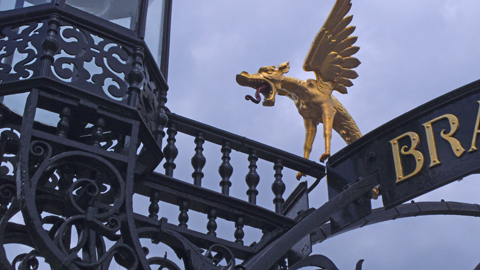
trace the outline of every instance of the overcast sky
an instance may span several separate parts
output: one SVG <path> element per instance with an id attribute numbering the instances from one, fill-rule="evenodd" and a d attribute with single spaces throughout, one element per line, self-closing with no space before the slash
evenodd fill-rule
<path id="1" fill-rule="evenodd" d="M 334 4 L 335 0 L 269 1 L 174 1 L 173 8 L 168 101 L 167 105 L 173 112 L 270 145 L 301 156 L 304 134 L 303 122 L 292 101 L 283 97 L 277 97 L 275 107 L 264 107 L 244 100 L 246 94 L 254 94 L 252 89 L 237 85 L 234 76 L 242 71 L 253 73 L 260 67 L 290 61 L 290 75 L 301 79 L 314 78 L 314 73 L 303 71 L 302 65 L 310 45 Z M 360 76 L 354 82 L 347 95 L 333 93 L 347 108 L 364 134 L 392 119 L 432 99 L 478 79 L 480 75 L 480 37 L 479 0 L 399 0 L 395 1 L 373 0 L 352 0 L 353 25 L 358 26 L 355 35 L 359 36 L 357 44 L 361 48 L 357 56 L 362 63 L 357 70 Z M 403 219 L 374 225 L 343 234 L 315 246 L 314 252 L 328 256 L 341 269 L 354 269 L 356 261 L 365 258 L 364 269 L 473 269 L 480 261 L 480 222 L 478 218 L 435 216 Z M 478 176 L 472 176 L 439 189 L 415 200 L 447 200 L 478 203 Z M 232 161 L 235 171 L 232 177 L 234 193 L 245 198 L 246 156 L 232 154 Z M 218 166 L 221 162 L 218 148 L 212 147 L 214 153 L 210 155 L 208 145 L 206 149 L 207 162 L 205 184 L 218 189 Z M 272 209 L 270 186 L 273 179 L 273 171 L 267 163 L 268 168 L 261 168 L 261 203 Z M 179 161 L 184 160 L 187 169 L 194 147 L 192 138 L 182 139 L 179 135 Z M 311 206 L 317 208 L 328 200 L 324 181 L 311 195 Z M 317 162 L 323 151 L 323 139 L 320 133 L 315 142 L 311 158 Z M 286 196 L 297 184 L 293 172 L 285 172 Z M 346 146 L 340 137 L 335 134 L 332 149 L 333 153 Z M 178 169 L 175 176 L 181 179 L 189 179 L 191 171 Z M 375 202 L 376 207 L 382 206 L 380 200 Z M 307 179 L 311 185 L 314 179 Z"/>

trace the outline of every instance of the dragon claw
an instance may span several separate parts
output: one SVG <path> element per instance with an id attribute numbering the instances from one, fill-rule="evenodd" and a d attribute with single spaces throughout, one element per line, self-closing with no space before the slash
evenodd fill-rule
<path id="1" fill-rule="evenodd" d="M 322 156 L 320 158 L 320 162 L 322 162 L 322 163 L 326 161 L 330 156 L 330 154 L 324 153 L 326 154 L 322 154 Z"/>
<path id="2" fill-rule="evenodd" d="M 296 179 L 299 180 L 301 179 L 301 177 L 307 176 L 303 173 L 299 172 L 298 172 L 296 176 Z"/>

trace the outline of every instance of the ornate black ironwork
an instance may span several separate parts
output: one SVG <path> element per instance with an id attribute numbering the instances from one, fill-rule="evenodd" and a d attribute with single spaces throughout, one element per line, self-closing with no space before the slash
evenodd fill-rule
<path id="1" fill-rule="evenodd" d="M 13 24 L 2 28 L 0 42 L 0 46 L 4 48 L 0 56 L 0 75 L 2 83 L 10 82 L 14 82 L 19 80 L 23 80 L 39 76 L 41 63 L 39 53 L 43 51 L 42 46 L 42 37 L 46 37 L 48 24 L 46 20 L 42 20 L 38 21 L 25 22 L 20 24 Z M 51 50 L 46 50 L 45 55 L 51 54 Z M 17 56 L 23 56 L 20 58 Z"/>
<path id="2" fill-rule="evenodd" d="M 130 80 L 135 80 L 134 76 L 127 62 L 133 53 L 132 49 L 122 45 L 107 38 L 97 35 L 86 29 L 79 28 L 63 21 L 56 39 L 59 45 L 62 50 L 54 56 L 53 67 L 51 77 L 76 86 L 98 95 L 107 97 L 117 101 L 125 100 L 128 88 L 125 76 L 128 74 Z M 134 57 L 135 61 L 137 61 L 137 57 Z"/>

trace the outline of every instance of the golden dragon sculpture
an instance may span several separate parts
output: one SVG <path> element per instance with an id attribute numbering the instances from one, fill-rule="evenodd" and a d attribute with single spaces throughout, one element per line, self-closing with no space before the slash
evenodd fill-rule
<path id="1" fill-rule="evenodd" d="M 314 71 L 316 79 L 303 80 L 283 75 L 289 71 L 289 62 L 282 63 L 276 68 L 272 66 L 261 67 L 256 74 L 250 74 L 244 71 L 236 76 L 236 80 L 239 85 L 256 89 L 255 98 L 249 95 L 244 98 L 258 104 L 261 100 L 260 94 L 264 96 L 263 106 L 274 106 L 276 95 L 286 96 L 292 99 L 300 114 L 303 118 L 306 132 L 304 147 L 304 158 L 308 159 L 311 152 L 319 123 L 323 123 L 323 134 L 325 142 L 325 151 L 319 161 L 324 162 L 330 155 L 332 128 L 344 139 L 348 145 L 362 136 L 354 120 L 343 106 L 332 94 L 333 90 L 346 94 L 347 88 L 353 85 L 351 80 L 358 77 L 357 72 L 351 69 L 358 67 L 361 62 L 356 58 L 352 57 L 360 48 L 352 45 L 357 41 L 357 37 L 350 35 L 355 31 L 355 26 L 348 26 L 353 19 L 353 15 L 346 16 L 351 7 L 351 0 L 337 0 L 330 14 L 314 40 L 305 59 L 303 67 L 305 71 Z M 299 172 L 296 179 L 300 179 L 303 174 Z"/>

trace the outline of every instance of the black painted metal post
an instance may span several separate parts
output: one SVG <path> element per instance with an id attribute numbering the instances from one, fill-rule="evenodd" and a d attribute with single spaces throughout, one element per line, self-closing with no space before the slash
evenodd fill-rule
<path id="1" fill-rule="evenodd" d="M 205 166 L 206 160 L 203 154 L 203 144 L 205 141 L 203 137 L 203 134 L 200 130 L 194 140 L 196 145 L 195 149 L 195 153 L 191 160 L 191 163 L 194 169 L 194 171 L 192 175 L 194 181 L 194 185 L 201 186 L 201 182 L 204 175 L 202 171 L 203 167 Z"/>
<path id="2" fill-rule="evenodd" d="M 189 219 L 188 213 L 187 213 L 189 209 L 189 201 L 185 199 L 183 199 L 180 201 L 180 205 L 179 207 L 180 213 L 178 217 L 179 225 L 179 226 L 183 228 L 187 228 L 188 227 L 187 223 Z"/>
<path id="3" fill-rule="evenodd" d="M 212 236 L 216 236 L 216 231 L 217 227 L 216 218 L 217 218 L 216 214 L 216 210 L 213 208 L 212 208 L 207 215 L 208 221 L 207 225 L 208 235 Z"/>
<path id="4" fill-rule="evenodd" d="M 285 185 L 282 179 L 282 174 L 283 166 L 281 162 L 281 160 L 277 160 L 274 165 L 275 175 L 274 174 L 275 179 L 274 183 L 272 185 L 272 190 L 275 196 L 274 200 L 273 201 L 275 205 L 275 212 L 281 214 L 283 211 L 283 206 L 284 200 L 282 196 L 285 191 L 286 186 Z"/>
<path id="5" fill-rule="evenodd" d="M 257 163 L 258 157 L 256 151 L 252 149 L 249 156 L 248 155 L 249 167 L 249 171 L 246 176 L 245 180 L 248 186 L 247 194 L 249 203 L 256 204 L 256 196 L 258 195 L 258 191 L 256 188 L 260 180 L 260 176 L 258 174 L 256 170 L 257 168 L 256 161 Z"/>
<path id="6" fill-rule="evenodd" d="M 57 127 L 57 135 L 62 137 L 66 138 L 69 130 L 70 128 L 70 124 L 71 112 L 70 108 L 66 107 L 64 107 L 60 115 L 61 120 L 58 122 Z"/>
<path id="7" fill-rule="evenodd" d="M 173 176 L 174 169 L 176 168 L 176 163 L 175 165 L 174 161 L 178 154 L 178 150 L 175 144 L 176 140 L 175 137 L 177 133 L 176 127 L 176 123 L 171 123 L 170 126 L 167 131 L 168 135 L 167 144 L 164 149 L 165 161 L 164 167 L 165 169 L 165 174 L 169 176 Z"/>
<path id="8" fill-rule="evenodd" d="M 233 168 L 230 163 L 230 157 L 231 149 L 229 141 L 225 141 L 222 146 L 221 151 L 223 154 L 222 159 L 222 163 L 219 167 L 219 173 L 222 179 L 220 183 L 222 194 L 229 195 L 229 189 L 232 184 L 229 180 L 233 172 Z"/>
<path id="9" fill-rule="evenodd" d="M 41 57 L 42 64 L 41 71 L 42 75 L 47 76 L 51 71 L 51 66 L 54 60 L 54 54 L 57 52 L 59 45 L 58 41 L 56 37 L 57 36 L 60 23 L 58 16 L 52 15 L 48 23 L 49 24 L 49 28 L 47 32 L 47 36 L 45 38 L 42 43 L 43 54 Z"/>
<path id="10" fill-rule="evenodd" d="M 157 99 L 158 99 L 158 113 L 156 116 L 156 123 L 155 136 L 157 143 L 161 149 L 163 141 L 164 136 L 165 138 L 165 133 L 164 128 L 166 127 L 169 120 L 167 115 L 166 112 L 166 107 L 165 105 L 167 101 L 167 91 L 165 90 L 160 90 L 160 92 Z"/>
<path id="11" fill-rule="evenodd" d="M 137 47 L 133 55 L 133 66 L 132 70 L 128 74 L 128 81 L 130 85 L 128 89 L 129 93 L 128 102 L 130 106 L 136 106 L 138 99 L 139 93 L 141 89 L 144 79 L 144 72 L 143 68 L 144 64 L 144 49 L 140 47 Z"/>
<path id="12" fill-rule="evenodd" d="M 240 216 L 238 216 L 236 221 L 235 224 L 236 229 L 234 235 L 236 240 L 235 242 L 241 245 L 245 244 L 244 243 L 243 239 L 245 235 L 243 228 L 244 226 L 244 218 Z"/>
<path id="13" fill-rule="evenodd" d="M 155 220 L 158 220 L 158 213 L 160 209 L 158 204 L 160 199 L 160 192 L 155 190 L 152 190 L 151 194 L 150 201 L 151 202 L 148 209 L 149 211 L 149 217 Z"/>

